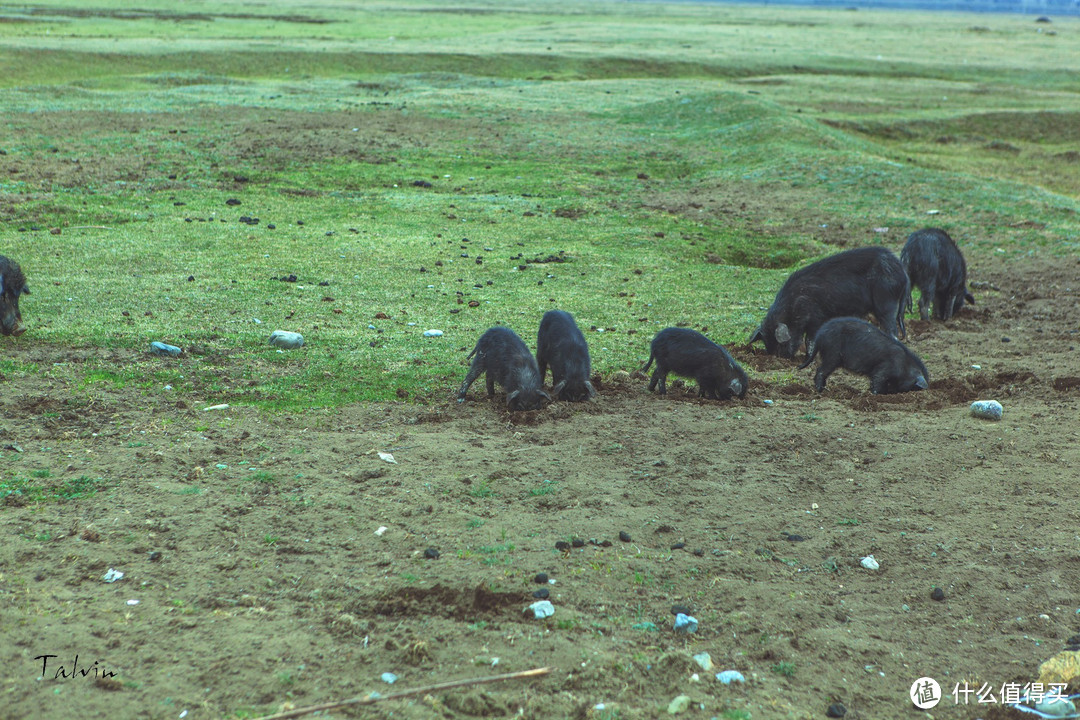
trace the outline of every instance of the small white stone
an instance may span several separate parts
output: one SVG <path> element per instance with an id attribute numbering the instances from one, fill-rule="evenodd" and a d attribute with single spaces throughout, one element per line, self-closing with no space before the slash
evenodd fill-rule
<path id="1" fill-rule="evenodd" d="M 717 680 L 724 684 L 731 684 L 732 682 L 745 683 L 745 678 L 739 671 L 733 670 L 725 670 L 716 675 Z"/>
<path id="2" fill-rule="evenodd" d="M 692 616 L 687 615 L 683 613 L 678 613 L 675 617 L 673 629 L 677 632 L 692 634 L 698 629 L 698 621 Z"/>
<path id="3" fill-rule="evenodd" d="M 388 672 L 384 672 L 381 676 L 382 681 L 388 684 L 392 684 L 397 681 L 398 677 L 394 673 Z"/>
<path id="4" fill-rule="evenodd" d="M 276 330 L 268 337 L 268 344 L 285 349 L 293 349 L 298 348 L 304 345 L 304 339 L 301 334 L 294 332 L 280 330 Z"/>
<path id="5" fill-rule="evenodd" d="M 110 567 L 103 577 L 103 581 L 107 583 L 112 583 L 121 579 L 124 577 L 124 573 L 114 569 Z"/>
<path id="6" fill-rule="evenodd" d="M 861 558 L 861 565 L 865 568 L 869 570 L 875 571 L 881 568 L 879 562 L 875 559 L 873 555 L 868 555 L 868 556 Z"/>
<path id="7" fill-rule="evenodd" d="M 431 329 L 424 331 L 423 336 L 426 337 L 440 337 L 444 334 L 441 330 L 435 329 Z"/>
<path id="8" fill-rule="evenodd" d="M 373 533 L 377 536 L 381 537 L 388 529 L 386 526 L 381 526 Z"/>
<path id="9" fill-rule="evenodd" d="M 971 413 L 974 417 L 991 420 L 1001 420 L 1003 412 L 1003 406 L 998 402 L 994 400 L 980 400 L 972 403 L 971 408 Z"/>
<path id="10" fill-rule="evenodd" d="M 555 611 L 553 604 L 547 600 L 542 600 L 532 604 L 526 608 L 525 612 L 532 611 L 536 619 L 544 619 L 553 615 Z"/>
<path id="11" fill-rule="evenodd" d="M 710 654 L 707 652 L 703 652 L 693 656 L 694 661 L 701 667 L 701 669 L 707 672 L 712 670 L 713 664 Z"/>

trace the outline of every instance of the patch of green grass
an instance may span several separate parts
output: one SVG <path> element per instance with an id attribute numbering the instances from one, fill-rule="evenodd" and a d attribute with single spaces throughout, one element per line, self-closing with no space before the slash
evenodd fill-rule
<path id="1" fill-rule="evenodd" d="M 39 482 L 24 478 L 16 477 L 0 481 L 0 504 L 16 504 L 54 502 L 61 502 L 88 497 L 108 486 L 101 478 L 92 478 L 85 475 L 61 481 Z M 51 475 L 40 476 L 35 473 L 36 480 L 47 480 Z"/>
<path id="2" fill-rule="evenodd" d="M 262 470 L 258 470 L 250 473 L 248 477 L 250 481 L 267 485 L 276 483 L 278 481 L 273 474 L 267 471 Z"/>
<path id="3" fill-rule="evenodd" d="M 836 524 L 842 526 L 856 526 L 860 525 L 860 521 L 855 518 L 842 518 L 837 520 Z"/>
<path id="4" fill-rule="evenodd" d="M 775 673 L 787 677 L 793 677 L 796 673 L 796 665 L 794 662 L 786 661 L 780 661 L 772 665 L 770 669 Z"/>
<path id="5" fill-rule="evenodd" d="M 196 486 L 188 486 L 175 491 L 175 494 L 183 496 L 192 495 L 198 495 L 204 492 L 203 488 Z"/>
<path id="6" fill-rule="evenodd" d="M 477 483 L 468 490 L 467 493 L 470 497 L 482 499 L 492 498 L 498 495 L 498 493 L 490 487 L 486 481 L 482 481 Z"/>
<path id="7" fill-rule="evenodd" d="M 483 556 L 480 561 L 482 565 L 488 566 L 501 565 L 508 565 L 512 564 L 512 559 L 510 555 L 516 547 L 511 543 L 502 543 L 500 544 L 485 546 L 481 546 L 476 549 L 477 553 Z"/>
<path id="8" fill-rule="evenodd" d="M 540 485 L 529 489 L 529 495 L 535 497 L 548 495 L 557 491 L 559 485 L 559 481 L 548 480 L 544 480 Z"/>
<path id="9" fill-rule="evenodd" d="M 750 711 L 743 709 L 729 709 L 722 712 L 720 716 L 723 720 L 753 720 Z"/>
<path id="10" fill-rule="evenodd" d="M 718 343 L 744 343 L 788 271 L 841 247 L 877 243 L 895 248 L 935 210 L 964 250 L 1073 257 L 1080 248 L 1080 167 L 1070 154 L 1080 123 L 1072 92 L 1079 63 L 1072 49 L 1005 18 L 987 17 L 979 33 L 962 14 L 837 13 L 825 9 L 637 3 L 619 9 L 579 2 L 466 12 L 393 3 L 375 10 L 283 2 L 229 14 L 203 4 L 178 10 L 162 0 L 148 0 L 134 17 L 114 0 L 103 0 L 91 14 L 74 0 L 54 0 L 47 13 L 12 11 L 19 21 L 0 23 L 0 45 L 9 61 L 0 88 L 5 115 L 5 152 L 30 171 L 2 179 L 0 197 L 34 288 L 24 307 L 37 343 L 134 351 L 122 370 L 108 356 L 47 373 L 68 373 L 89 393 L 121 388 L 200 394 L 210 404 L 250 405 L 280 413 L 365 402 L 444 403 L 465 373 L 467 351 L 485 328 L 501 322 L 527 337 L 549 307 L 569 308 L 587 331 L 595 371 L 607 374 L 643 364 L 651 335 L 663 326 L 706 324 Z M 304 333 L 305 347 L 281 352 L 265 343 L 271 329 Z M 182 346 L 183 358 L 159 358 L 146 352 L 150 337 Z M 0 375 L 44 372 L 35 365 L 0 359 Z M 389 136 L 407 112 L 409 142 Z M 423 338 L 426 328 L 443 329 L 443 338 Z M 90 297 L 95 312 L 75 312 Z"/>
<path id="11" fill-rule="evenodd" d="M 265 534 L 263 540 L 264 544 L 268 546 L 274 546 L 279 542 L 279 537 L 269 534 Z"/>

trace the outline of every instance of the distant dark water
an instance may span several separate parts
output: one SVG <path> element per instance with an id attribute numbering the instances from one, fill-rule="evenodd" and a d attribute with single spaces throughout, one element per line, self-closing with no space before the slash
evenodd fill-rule
<path id="1" fill-rule="evenodd" d="M 775 5 L 787 5 L 813 7 L 875 8 L 983 12 L 1014 13 L 1046 17 L 1051 19 L 1055 16 L 1080 16 L 1080 0 L 878 0 L 701 0 L 707 2 L 715 2 L 727 4 L 742 4 L 762 6 Z"/>

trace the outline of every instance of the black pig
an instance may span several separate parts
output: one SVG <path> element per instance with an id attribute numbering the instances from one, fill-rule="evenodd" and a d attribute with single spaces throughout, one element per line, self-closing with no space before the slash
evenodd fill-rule
<path id="1" fill-rule="evenodd" d="M 815 338 L 812 351 L 798 369 L 808 367 L 819 354 L 822 362 L 815 375 L 815 388 L 819 393 L 825 389 L 827 378 L 839 367 L 869 377 L 871 382 L 871 392 L 875 394 L 890 394 L 927 389 L 930 375 L 920 358 L 907 347 L 868 322 L 858 318 L 842 317 L 832 319 L 822 325 Z"/>
<path id="2" fill-rule="evenodd" d="M 0 334 L 18 336 L 25 332 L 19 309 L 19 297 L 24 294 L 30 294 L 25 277 L 19 264 L 0 254 Z"/>
<path id="3" fill-rule="evenodd" d="M 699 332 L 684 328 L 666 328 L 658 333 L 652 341 L 650 358 L 642 371 L 647 371 L 655 359 L 657 366 L 651 377 L 648 388 L 651 392 L 659 382 L 661 395 L 666 393 L 666 376 L 670 372 L 687 377 L 692 377 L 698 382 L 698 394 L 707 398 L 728 399 L 734 396 L 742 398 L 748 389 L 748 378 L 746 374 L 725 348 L 713 342 Z"/>
<path id="4" fill-rule="evenodd" d="M 812 353 L 814 338 L 821 326 L 832 317 L 873 315 L 884 331 L 893 337 L 906 336 L 903 314 L 910 300 L 910 284 L 901 262 L 892 251 L 877 245 L 840 252 L 809 265 L 791 274 L 778 292 L 762 323 L 747 342 L 762 340 L 768 353 L 790 358 L 794 356 L 806 337 L 808 356 Z"/>
<path id="5" fill-rule="evenodd" d="M 487 396 L 493 397 L 495 381 L 499 383 L 507 393 L 507 405 L 510 410 L 532 410 L 541 408 L 543 400 L 550 400 L 550 396 L 542 389 L 541 377 L 535 359 L 521 338 L 510 329 L 503 327 L 492 327 L 483 334 L 468 357 L 473 359 L 467 375 L 458 392 L 458 402 L 463 402 L 470 386 L 480 375 L 486 373 Z"/>
<path id="6" fill-rule="evenodd" d="M 544 314 L 538 330 L 536 359 L 542 384 L 549 365 L 551 369 L 553 388 L 551 394 L 565 400 L 576 401 L 587 400 L 594 395 L 595 391 L 589 379 L 591 371 L 589 351 L 585 338 L 571 315 L 562 310 L 551 310 Z"/>
<path id="7" fill-rule="evenodd" d="M 908 238 L 901 252 L 900 258 L 912 285 L 920 289 L 919 310 L 920 316 L 924 321 L 930 318 L 928 310 L 932 301 L 934 317 L 947 321 L 962 308 L 965 302 L 972 304 L 976 302 L 966 286 L 966 265 L 964 257 L 955 243 L 945 231 L 937 228 L 925 228 L 912 233 Z"/>

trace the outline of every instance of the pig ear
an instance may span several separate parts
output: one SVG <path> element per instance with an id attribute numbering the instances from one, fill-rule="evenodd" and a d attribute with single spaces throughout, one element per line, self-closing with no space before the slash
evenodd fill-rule
<path id="1" fill-rule="evenodd" d="M 520 390 L 515 390 L 507 396 L 507 405 L 509 406 L 513 401 L 520 393 Z"/>
<path id="2" fill-rule="evenodd" d="M 25 285 L 22 289 L 22 293 L 25 294 L 29 295 L 30 291 L 28 287 L 26 286 Z M 974 302 L 972 299 L 972 304 L 974 304 Z"/>
<path id="3" fill-rule="evenodd" d="M 921 375 L 916 378 L 915 385 L 920 389 L 927 389 L 928 384 L 925 378 Z"/>
<path id="4" fill-rule="evenodd" d="M 743 392 L 743 387 L 741 381 L 737 378 L 735 378 L 730 381 L 729 386 L 733 393 L 737 396 L 741 396 Z"/>
<path id="5" fill-rule="evenodd" d="M 586 380 L 584 384 L 588 392 L 588 397 L 591 398 L 595 396 L 596 392 L 592 384 L 589 380 Z"/>
<path id="6" fill-rule="evenodd" d="M 964 297 L 965 301 L 969 304 L 975 305 L 975 300 L 973 296 L 970 292 L 965 292 Z"/>
<path id="7" fill-rule="evenodd" d="M 556 384 L 552 389 L 552 395 L 559 395 L 564 388 L 566 384 L 566 380 L 565 379 Z"/>
<path id="8" fill-rule="evenodd" d="M 764 335 L 761 327 L 759 326 L 747 341 L 747 344 L 751 344 L 757 341 L 764 341 Z"/>
<path id="9" fill-rule="evenodd" d="M 790 341 L 791 337 L 790 331 L 786 324 L 780 322 L 777 326 L 774 332 L 774 336 L 779 343 L 786 343 Z"/>
<path id="10" fill-rule="evenodd" d="M 550 395 L 542 389 L 538 391 L 538 394 L 550 402 L 552 399 Z"/>

